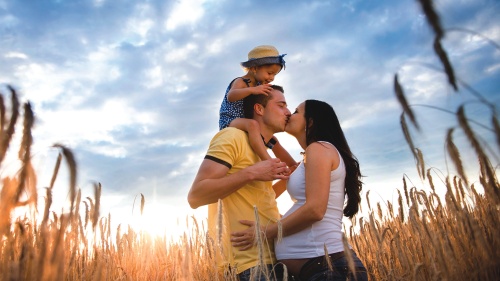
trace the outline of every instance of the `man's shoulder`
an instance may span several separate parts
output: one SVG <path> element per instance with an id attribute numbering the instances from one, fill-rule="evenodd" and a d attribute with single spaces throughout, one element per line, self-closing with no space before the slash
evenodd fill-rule
<path id="1" fill-rule="evenodd" d="M 232 127 L 228 127 L 219 131 L 213 138 L 211 142 L 211 146 L 232 146 L 236 148 L 242 148 L 250 145 L 249 142 L 247 133 L 245 131 Z"/>
<path id="2" fill-rule="evenodd" d="M 232 127 L 227 127 L 222 130 L 221 130 L 214 136 L 214 140 L 216 138 L 225 138 L 232 139 L 243 138 L 247 138 L 247 134 L 245 131 Z"/>

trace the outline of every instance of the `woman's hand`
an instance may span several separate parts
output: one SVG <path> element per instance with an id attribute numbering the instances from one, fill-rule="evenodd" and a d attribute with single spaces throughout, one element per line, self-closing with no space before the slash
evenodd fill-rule
<path id="1" fill-rule="evenodd" d="M 243 231 L 235 232 L 231 233 L 231 238 L 232 246 L 235 247 L 239 248 L 240 251 L 244 251 L 250 249 L 255 243 L 255 223 L 254 221 L 244 220 L 240 220 L 239 222 L 244 225 L 246 225 L 250 227 Z"/>

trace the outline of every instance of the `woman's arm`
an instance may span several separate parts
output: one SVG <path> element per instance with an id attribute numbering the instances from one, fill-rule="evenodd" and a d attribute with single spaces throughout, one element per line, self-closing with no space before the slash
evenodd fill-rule
<path id="1" fill-rule="evenodd" d="M 339 159 L 337 151 L 331 146 L 318 143 L 313 143 L 307 147 L 306 152 L 307 157 L 306 168 L 306 203 L 294 212 L 285 218 L 281 219 L 281 223 L 283 231 L 283 236 L 287 236 L 302 230 L 316 222 L 321 220 L 326 212 L 330 188 L 330 176 L 332 169 L 338 166 Z M 241 223 L 251 227 L 245 231 L 233 233 L 232 241 L 234 247 L 240 247 L 240 250 L 245 250 L 249 248 L 253 245 L 254 222 L 250 221 L 241 221 Z M 262 226 L 262 231 L 266 237 L 271 239 L 278 237 L 278 223 Z"/>

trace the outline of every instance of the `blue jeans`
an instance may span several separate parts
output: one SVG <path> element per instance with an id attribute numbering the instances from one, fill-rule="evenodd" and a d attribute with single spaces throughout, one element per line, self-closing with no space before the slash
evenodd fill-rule
<path id="1" fill-rule="evenodd" d="M 242 281 L 281 281 L 283 273 L 283 268 L 281 264 L 273 265 L 268 264 L 265 268 L 254 267 L 246 270 L 238 274 L 239 280 Z"/>
<path id="2" fill-rule="evenodd" d="M 308 278 L 308 280 L 300 280 L 303 281 L 343 281 L 347 280 L 351 281 L 355 280 L 360 281 L 367 281 L 368 277 L 366 269 L 361 261 L 353 251 L 351 251 L 353 258 L 356 271 L 354 274 L 349 271 L 348 264 L 347 260 L 345 256 L 336 260 L 332 261 L 333 270 L 329 270 L 327 267 L 319 271 Z"/>

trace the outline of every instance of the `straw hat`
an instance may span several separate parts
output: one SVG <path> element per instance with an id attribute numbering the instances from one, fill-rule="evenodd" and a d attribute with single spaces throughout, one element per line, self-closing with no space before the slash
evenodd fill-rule
<path id="1" fill-rule="evenodd" d="M 241 66 L 247 68 L 264 65 L 269 64 L 280 64 L 284 69 L 285 65 L 285 62 L 283 58 L 286 54 L 279 55 L 278 50 L 274 46 L 268 45 L 263 45 L 253 48 L 248 54 L 248 61 L 241 62 Z"/>

